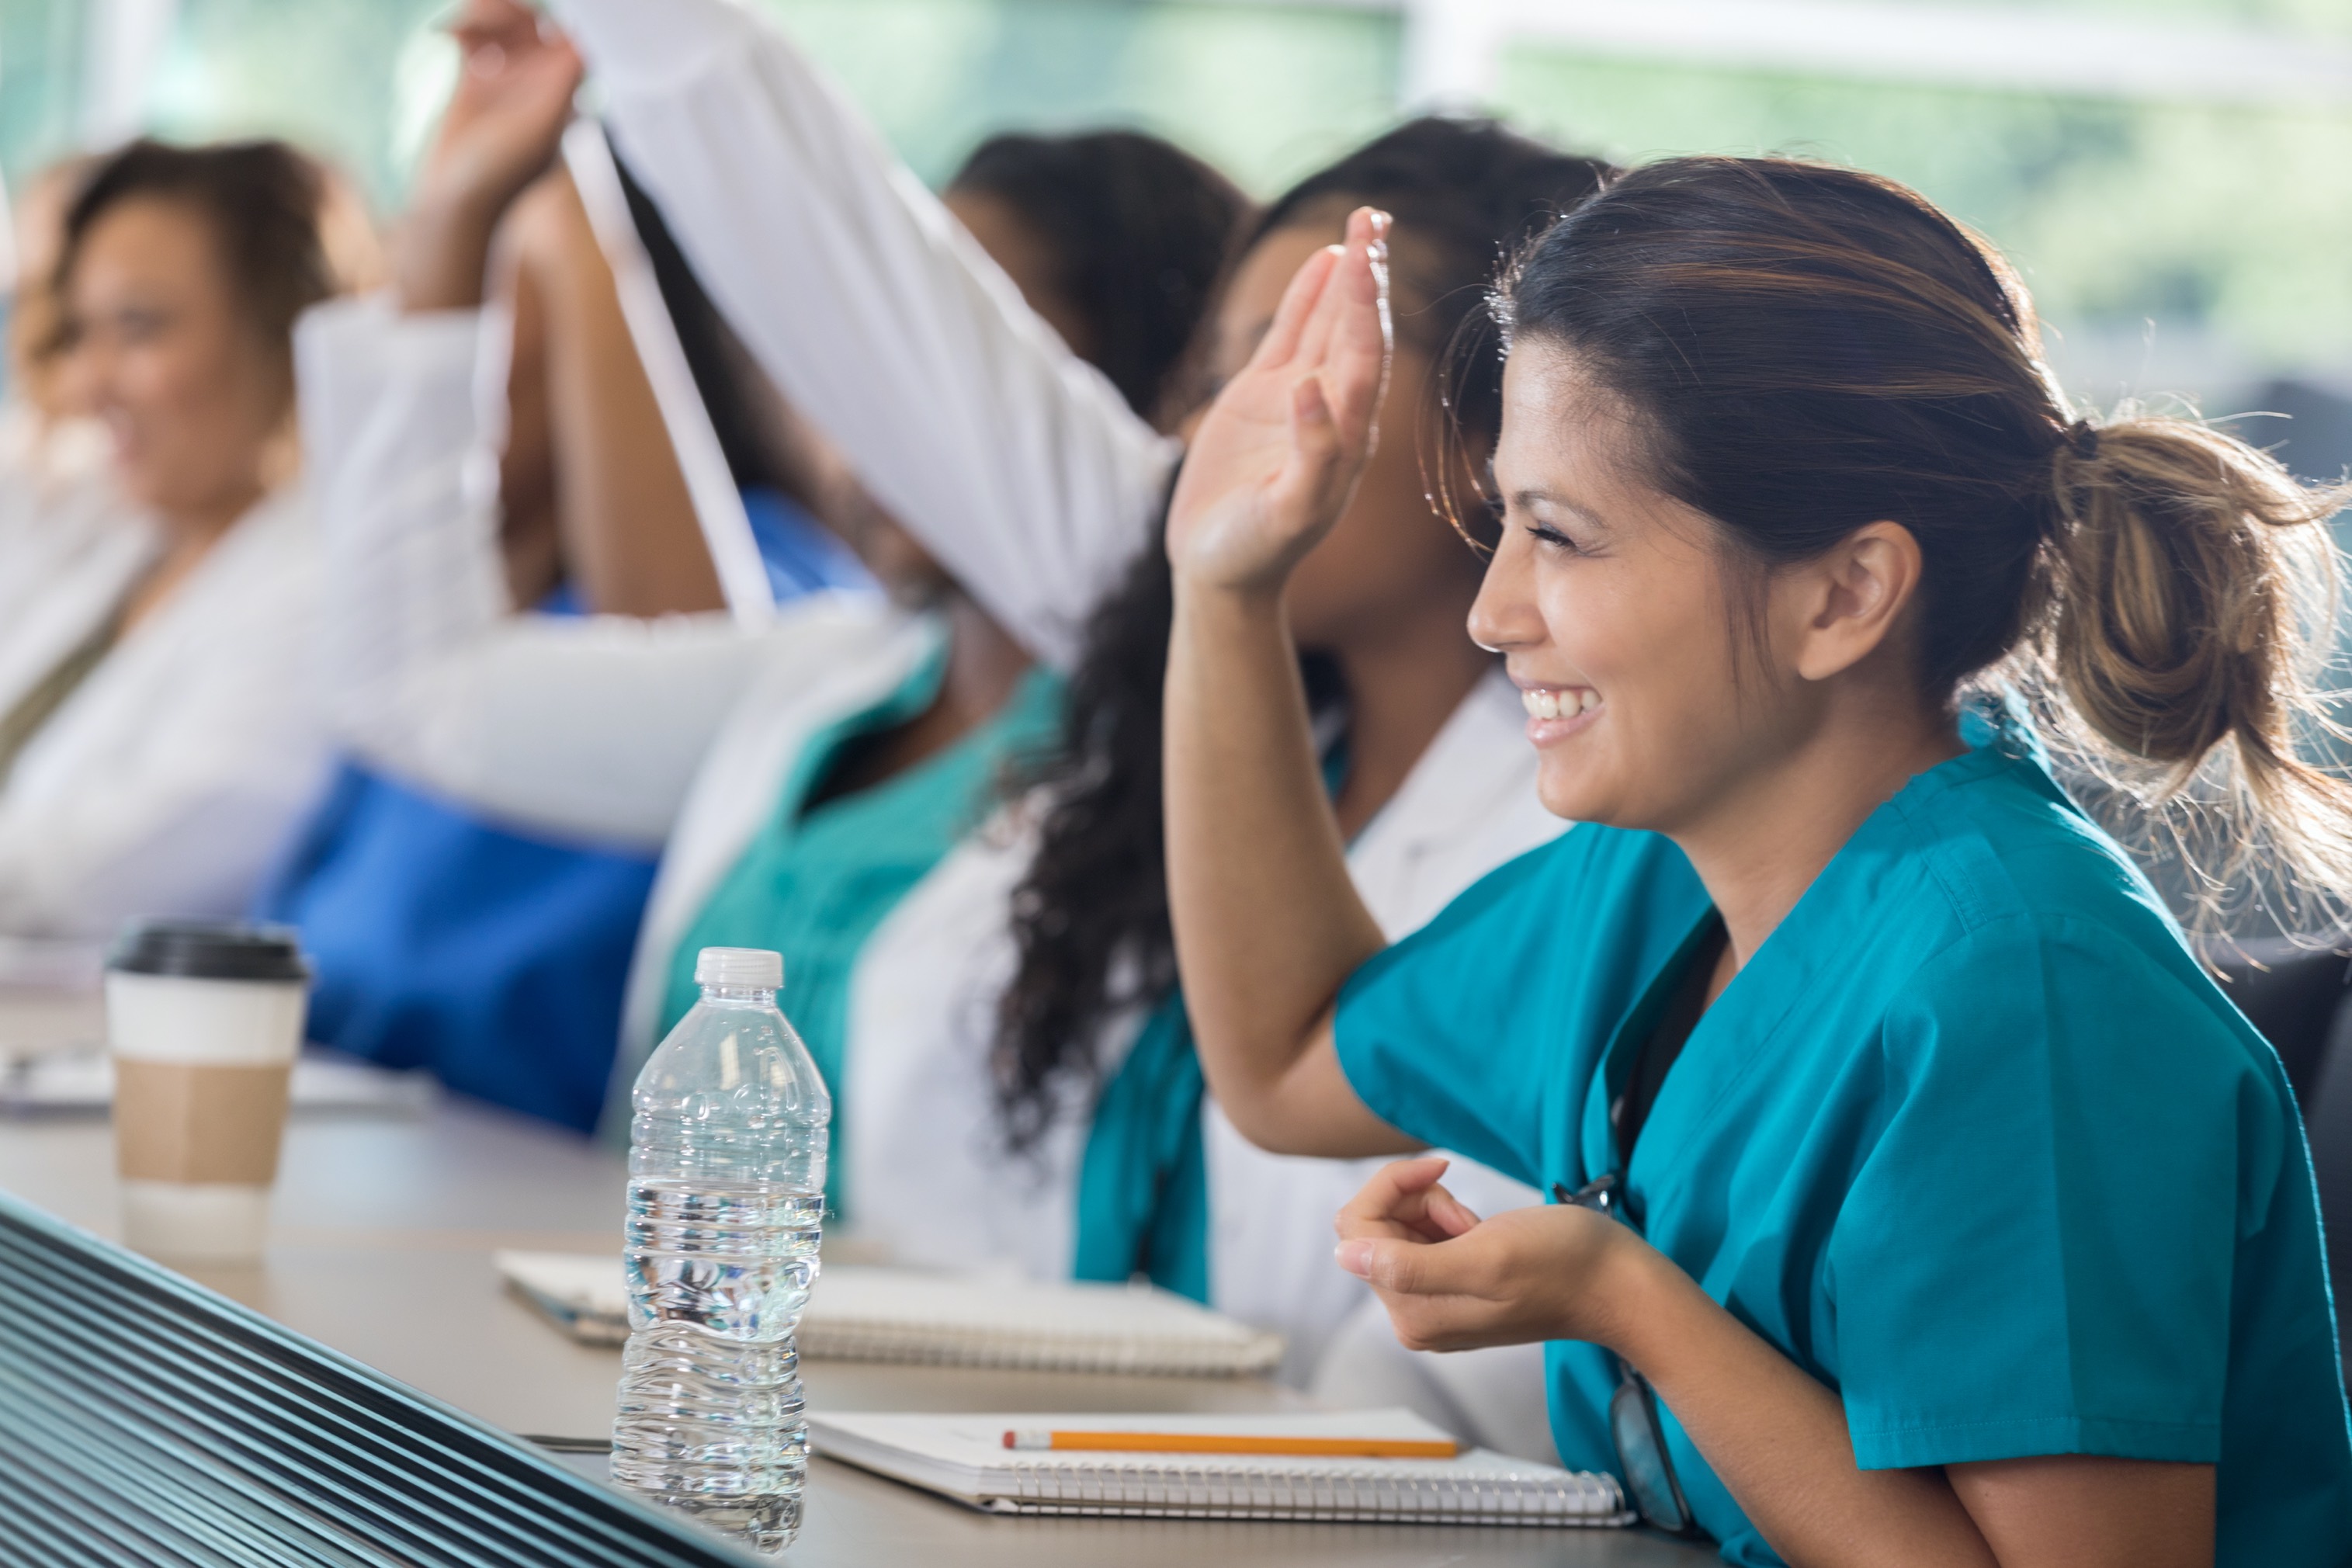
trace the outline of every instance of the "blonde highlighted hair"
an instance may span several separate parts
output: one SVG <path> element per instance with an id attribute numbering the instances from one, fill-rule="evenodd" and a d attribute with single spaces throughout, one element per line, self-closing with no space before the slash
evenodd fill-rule
<path id="1" fill-rule="evenodd" d="M 2189 877 L 2200 924 L 2229 925 L 2260 902 L 2268 920 L 2289 931 L 2340 929 L 2352 880 L 2352 784 L 2307 753 L 2351 742 L 2331 710 L 2332 635 L 2341 605 L 2341 567 L 2326 523 L 2352 490 L 2301 484 L 2273 458 L 2199 418 L 2130 411 L 2060 447 L 2052 461 L 2055 531 L 2048 604 L 2010 662 L 2010 673 L 2036 700 L 2043 729 L 2072 769 L 2100 783 L 2112 802 L 2137 809 L 2102 815 L 2146 852 L 2178 863 Z"/>

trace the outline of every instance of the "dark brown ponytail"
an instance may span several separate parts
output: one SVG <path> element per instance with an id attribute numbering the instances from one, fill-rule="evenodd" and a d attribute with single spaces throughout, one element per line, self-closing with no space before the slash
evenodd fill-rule
<path id="1" fill-rule="evenodd" d="M 2340 776 L 2302 757 L 2303 745 L 2334 729 L 2315 684 L 2337 602 L 2337 562 L 2324 522 L 2347 497 L 2300 484 L 2270 457 L 2196 419 L 2132 415 L 2084 432 L 2053 454 L 2057 526 L 2050 612 L 2019 660 L 2043 698 L 2044 720 L 2081 768 L 2156 812 L 2138 826 L 2155 836 L 2154 850 L 2188 865 L 2210 922 L 2251 888 L 2267 897 L 2337 905 L 2352 888 L 2352 793 Z M 2327 910 L 2284 907 L 2271 916 L 2291 927 L 2326 923 Z"/>

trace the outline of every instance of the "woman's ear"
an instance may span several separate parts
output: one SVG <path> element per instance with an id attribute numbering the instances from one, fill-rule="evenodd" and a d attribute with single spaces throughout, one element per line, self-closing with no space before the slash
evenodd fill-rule
<path id="1" fill-rule="evenodd" d="M 1856 665 L 1884 644 L 1916 595 L 1924 564 L 1916 539 L 1902 525 L 1883 520 L 1856 530 L 1822 556 L 1781 574 L 1780 597 L 1790 615 L 1794 669 L 1801 679 L 1817 681 L 1830 679 Z"/>

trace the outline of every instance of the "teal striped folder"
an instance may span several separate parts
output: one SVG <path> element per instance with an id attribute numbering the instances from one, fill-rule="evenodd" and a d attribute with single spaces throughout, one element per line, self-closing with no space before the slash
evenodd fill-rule
<path id="1" fill-rule="evenodd" d="M 0 1563 L 350 1568 L 371 1564 L 538 1565 L 552 1568 L 684 1568 L 762 1562 L 569 1470 L 518 1440 L 281 1327 L 233 1301 L 0 1194 Z"/>

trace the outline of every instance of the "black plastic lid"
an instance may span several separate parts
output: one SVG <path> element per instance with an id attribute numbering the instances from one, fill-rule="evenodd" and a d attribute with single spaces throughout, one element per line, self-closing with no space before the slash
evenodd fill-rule
<path id="1" fill-rule="evenodd" d="M 232 981 L 306 982 L 311 974 L 294 931 L 287 927 L 224 921 L 160 921 L 136 924 L 125 930 L 110 954 L 107 968 L 131 973 Z"/>

